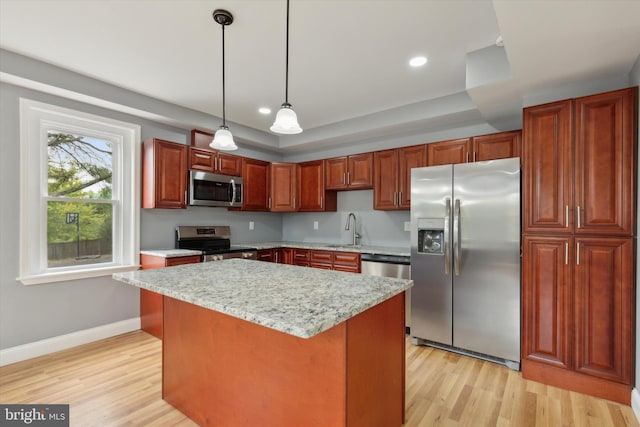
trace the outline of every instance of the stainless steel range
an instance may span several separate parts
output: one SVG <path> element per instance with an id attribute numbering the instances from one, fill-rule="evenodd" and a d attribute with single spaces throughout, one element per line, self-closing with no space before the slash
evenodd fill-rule
<path id="1" fill-rule="evenodd" d="M 189 249 L 203 251 L 202 262 L 217 261 L 234 258 L 257 259 L 257 249 L 255 248 L 231 245 L 231 234 L 229 226 L 177 226 L 175 233 L 175 247 L 179 249 Z"/>

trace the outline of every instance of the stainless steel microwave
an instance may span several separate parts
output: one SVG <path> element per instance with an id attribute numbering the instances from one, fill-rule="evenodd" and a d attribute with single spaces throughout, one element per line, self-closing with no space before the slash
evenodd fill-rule
<path id="1" fill-rule="evenodd" d="M 241 177 L 222 175 L 190 170 L 189 173 L 189 205 L 196 206 L 235 207 L 242 207 L 242 189 L 243 181 Z"/>

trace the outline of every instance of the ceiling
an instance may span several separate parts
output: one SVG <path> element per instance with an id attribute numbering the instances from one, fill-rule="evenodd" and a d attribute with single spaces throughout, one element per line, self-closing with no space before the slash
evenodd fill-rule
<path id="1" fill-rule="evenodd" d="M 325 138 L 337 144 L 362 135 L 399 129 L 411 121 L 414 127 L 439 121 L 453 127 L 458 122 L 450 110 L 445 115 L 432 111 L 437 101 L 463 95 L 470 100 L 476 115 L 498 128 L 518 122 L 524 97 L 577 81 L 602 78 L 628 73 L 640 54 L 640 0 L 594 1 L 376 0 L 290 0 L 289 102 L 293 105 L 304 131 L 301 135 L 279 137 L 281 147 L 307 144 Z M 225 29 L 226 57 L 226 117 L 230 124 L 244 126 L 269 133 L 269 128 L 284 97 L 286 0 L 41 0 L 0 0 L 0 47 L 158 99 L 219 117 L 222 117 L 221 28 L 211 17 L 213 9 L 223 8 L 234 14 L 234 23 Z M 469 55 L 487 48 L 504 50 L 507 59 L 506 72 L 470 85 L 468 79 Z M 417 54 L 428 56 L 429 62 L 422 68 L 409 68 L 408 59 Z M 272 113 L 266 116 L 258 113 L 258 107 L 271 107 Z M 494 47 L 499 35 L 504 41 L 504 48 Z M 396 114 L 391 122 L 376 119 Z"/>

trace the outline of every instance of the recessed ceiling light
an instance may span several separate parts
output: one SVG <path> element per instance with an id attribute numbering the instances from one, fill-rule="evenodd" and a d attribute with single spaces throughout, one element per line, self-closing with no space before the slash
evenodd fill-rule
<path id="1" fill-rule="evenodd" d="M 418 56 L 411 58 L 409 62 L 410 66 L 415 67 L 419 67 L 425 65 L 427 62 L 427 58 L 424 56 Z"/>
<path id="2" fill-rule="evenodd" d="M 258 111 L 259 111 L 259 113 L 266 115 L 271 113 L 271 109 L 266 107 L 260 107 Z"/>

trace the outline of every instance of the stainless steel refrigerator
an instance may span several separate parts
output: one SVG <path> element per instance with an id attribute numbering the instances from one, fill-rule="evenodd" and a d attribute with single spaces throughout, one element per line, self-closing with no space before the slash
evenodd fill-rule
<path id="1" fill-rule="evenodd" d="M 498 160 L 411 169 L 411 276 L 414 282 L 411 303 L 411 333 L 414 344 L 424 344 L 442 347 L 503 363 L 513 369 L 520 369 L 520 167 L 518 157 Z"/>

